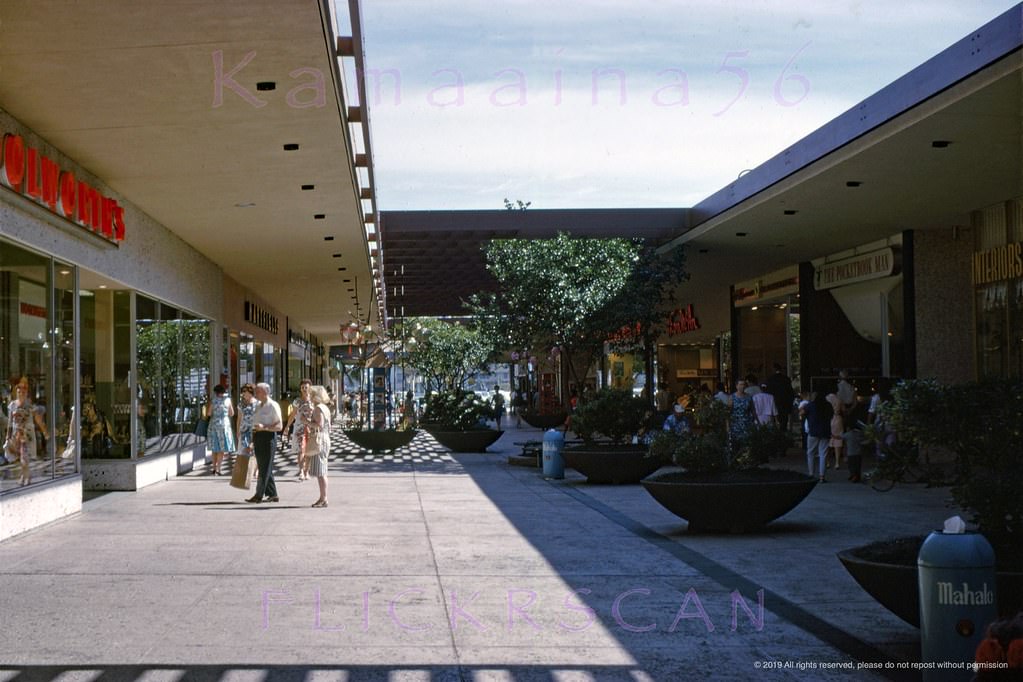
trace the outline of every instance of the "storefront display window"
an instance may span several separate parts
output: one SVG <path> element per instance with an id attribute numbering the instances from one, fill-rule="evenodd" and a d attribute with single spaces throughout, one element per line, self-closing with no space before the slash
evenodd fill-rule
<path id="1" fill-rule="evenodd" d="M 80 375 L 81 429 L 81 456 L 86 459 L 127 458 L 131 456 L 130 426 L 130 392 L 129 385 L 131 362 L 131 292 L 124 290 L 113 290 L 107 286 L 87 282 L 79 292 L 80 310 L 82 318 Z"/>
<path id="2" fill-rule="evenodd" d="M 991 206 L 973 213 L 973 221 L 976 237 L 972 269 L 975 296 L 977 372 L 980 378 L 1023 377 L 1023 238 L 1023 205 L 1018 199 Z"/>
<path id="3" fill-rule="evenodd" d="M 69 463 L 62 456 L 68 436 L 71 414 L 70 399 L 73 394 L 63 389 L 63 381 L 54 377 L 53 364 L 56 356 L 61 378 L 74 375 L 64 371 L 64 363 L 73 356 L 74 305 L 69 303 L 64 294 L 74 281 L 74 269 L 58 264 L 67 273 L 59 276 L 61 289 L 54 304 L 54 265 L 51 259 L 0 240 L 0 374 L 3 380 L 0 390 L 0 426 L 5 446 L 0 458 L 0 491 L 14 489 L 75 472 L 74 451 L 69 452 Z M 70 354 L 53 348 L 65 342 L 69 343 Z"/>
<path id="4" fill-rule="evenodd" d="M 159 303 L 140 295 L 137 299 L 136 337 L 139 383 L 138 389 L 139 403 L 136 425 L 139 456 L 180 447 L 192 439 L 196 423 L 205 407 L 209 387 L 210 323 L 167 304 Z"/>
<path id="5" fill-rule="evenodd" d="M 275 370 L 277 360 L 274 346 L 269 343 L 262 343 L 262 377 L 261 381 L 267 383 L 271 388 L 271 395 L 277 395 L 276 375 Z"/>

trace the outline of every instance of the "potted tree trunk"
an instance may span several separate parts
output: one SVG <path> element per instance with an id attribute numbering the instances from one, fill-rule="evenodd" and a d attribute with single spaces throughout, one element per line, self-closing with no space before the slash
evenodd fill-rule
<path id="1" fill-rule="evenodd" d="M 729 408 L 715 398 L 701 396 L 696 402 L 692 417 L 699 432 L 660 434 L 651 446 L 652 454 L 672 461 L 684 470 L 650 476 L 640 483 L 665 508 L 687 521 L 689 532 L 744 532 L 757 530 L 794 508 L 811 492 L 818 480 L 802 473 L 763 467 L 770 458 L 783 455 L 789 444 L 788 433 L 773 426 L 754 425 L 744 434 L 728 433 Z"/>

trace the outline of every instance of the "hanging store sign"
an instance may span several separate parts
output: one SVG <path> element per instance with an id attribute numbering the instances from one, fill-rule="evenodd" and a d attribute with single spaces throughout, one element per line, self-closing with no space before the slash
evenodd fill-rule
<path id="1" fill-rule="evenodd" d="M 882 249 L 821 265 L 816 268 L 814 278 L 814 285 L 816 290 L 824 290 L 855 283 L 875 279 L 892 275 L 895 271 L 895 254 L 892 247 Z"/>
<path id="2" fill-rule="evenodd" d="M 246 301 L 244 303 L 244 320 L 264 330 L 273 334 L 277 334 L 279 329 L 278 321 L 277 317 L 268 310 L 256 304 Z"/>
<path id="3" fill-rule="evenodd" d="M 998 281 L 1023 277 L 1023 242 L 1017 242 L 974 253 L 972 260 L 972 280 L 974 285 L 982 285 Z"/>
<path id="4" fill-rule="evenodd" d="M 74 172 L 62 170 L 57 163 L 43 154 L 36 148 L 26 145 L 23 136 L 7 133 L 3 136 L 3 148 L 0 157 L 0 183 L 82 228 L 115 244 L 125 240 L 124 210 L 115 199 L 106 196 L 88 183 L 75 177 Z"/>

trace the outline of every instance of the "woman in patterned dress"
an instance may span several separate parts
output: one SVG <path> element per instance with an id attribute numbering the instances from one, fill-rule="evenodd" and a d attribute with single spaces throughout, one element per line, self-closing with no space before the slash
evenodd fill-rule
<path id="1" fill-rule="evenodd" d="M 240 404 L 238 410 L 237 439 L 239 455 L 252 455 L 253 416 L 256 408 L 256 402 L 254 398 L 254 386 L 250 383 L 245 383 L 240 390 Z M 253 479 L 257 476 L 253 465 Z M 250 465 L 254 464 L 255 460 L 250 458 Z"/>
<path id="2" fill-rule="evenodd" d="M 307 448 L 306 461 L 308 465 L 310 475 L 317 477 L 319 488 L 319 498 L 310 506 L 315 507 L 327 507 L 327 488 L 328 456 L 330 449 L 330 430 L 331 422 L 329 410 L 327 404 L 329 397 L 326 390 L 323 386 L 312 386 L 309 391 L 312 408 L 312 417 L 306 424 L 307 443 L 315 443 L 315 450 Z"/>
<path id="3" fill-rule="evenodd" d="M 308 464 L 305 460 L 305 453 L 306 449 L 304 445 L 306 438 L 305 428 L 313 416 L 312 404 L 309 399 L 309 392 L 312 382 L 308 379 L 301 379 L 299 390 L 299 397 L 293 401 L 289 418 L 282 433 L 287 434 L 290 426 L 294 423 L 294 429 L 291 436 L 292 450 L 297 453 L 298 474 L 299 480 L 305 480 L 308 476 Z"/>
<path id="4" fill-rule="evenodd" d="M 30 457 L 36 453 L 36 427 L 43 436 L 47 438 L 46 428 L 41 416 L 32 403 L 29 394 L 29 385 L 26 377 L 22 377 L 16 386 L 16 398 L 8 404 L 7 451 L 4 453 L 9 462 L 19 461 L 21 466 L 20 486 L 29 485 L 31 476 L 30 466 Z"/>
<path id="5" fill-rule="evenodd" d="M 756 415 L 752 397 L 746 393 L 747 382 L 741 380 L 736 383 L 736 389 L 729 399 L 730 408 L 729 433 L 730 448 L 734 457 L 746 442 L 749 434 L 756 423 Z"/>
<path id="6" fill-rule="evenodd" d="M 235 413 L 232 403 L 223 386 L 219 384 L 213 388 L 214 396 L 208 408 L 209 423 L 207 435 L 208 439 L 208 446 L 213 452 L 213 475 L 220 475 L 220 465 L 226 453 L 233 452 L 235 447 L 231 420 Z"/>

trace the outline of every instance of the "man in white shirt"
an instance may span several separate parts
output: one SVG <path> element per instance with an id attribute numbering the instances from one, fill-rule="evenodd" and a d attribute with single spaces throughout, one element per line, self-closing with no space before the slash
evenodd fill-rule
<path id="1" fill-rule="evenodd" d="M 269 397 L 270 386 L 264 382 L 255 385 L 255 397 L 259 403 L 253 415 L 253 447 L 259 472 L 255 495 L 251 498 L 247 498 L 245 502 L 258 503 L 265 499 L 270 502 L 278 502 L 279 500 L 273 474 L 273 462 L 275 446 L 275 436 L 283 427 L 282 416 L 279 404 Z"/>
<path id="2" fill-rule="evenodd" d="M 762 385 L 759 392 L 754 394 L 752 397 L 758 422 L 762 425 L 769 424 L 776 421 L 777 414 L 774 397 L 766 391 L 766 385 Z"/>

